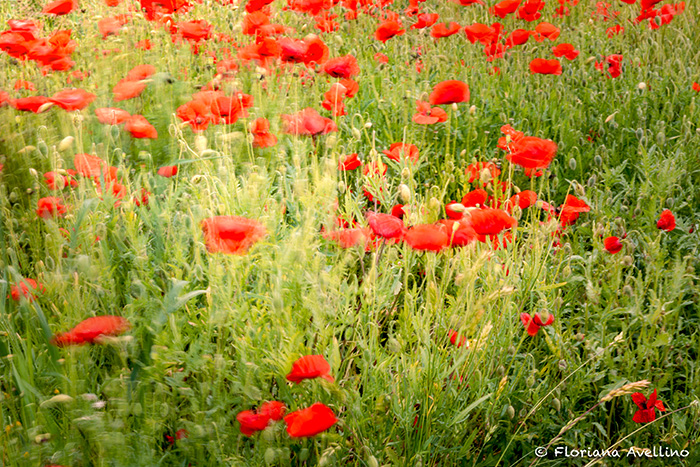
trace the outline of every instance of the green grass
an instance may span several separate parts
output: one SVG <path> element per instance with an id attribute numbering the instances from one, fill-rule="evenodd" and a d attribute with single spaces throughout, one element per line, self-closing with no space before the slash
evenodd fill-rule
<path id="1" fill-rule="evenodd" d="M 126 33 L 100 40 L 97 19 L 126 9 L 108 9 L 97 0 L 82 0 L 83 12 L 56 19 L 41 16 L 44 32 L 73 28 L 75 69 L 91 72 L 79 85 L 99 98 L 75 116 L 54 108 L 38 116 L 0 107 L 0 345 L 0 457 L 5 465 L 135 466 L 240 465 L 584 465 L 595 458 L 536 459 L 536 446 L 605 449 L 624 439 L 619 448 L 663 446 L 690 451 L 688 458 L 637 460 L 635 465 L 696 465 L 700 458 L 699 294 L 700 116 L 691 82 L 700 80 L 698 6 L 689 0 L 685 12 L 657 31 L 629 23 L 639 8 L 612 1 L 626 32 L 609 40 L 604 30 L 615 23 L 589 22 L 594 7 L 582 0 L 565 19 L 552 18 L 556 2 L 547 5 L 542 19 L 562 28 L 558 43 L 571 41 L 582 54 L 574 61 L 563 60 L 562 76 L 530 75 L 531 58 L 551 58 L 551 42 L 529 42 L 492 64 L 461 34 L 434 42 L 425 31 L 411 31 L 382 45 L 371 37 L 378 21 L 362 13 L 356 22 L 341 21 L 338 32 L 322 35 L 332 57 L 353 53 L 361 66 L 359 95 L 346 101 L 348 116 L 336 118 L 340 132 L 315 139 L 283 135 L 280 115 L 311 107 L 317 110 L 332 80 L 321 74 L 304 87 L 292 72 L 261 75 L 254 65 L 237 73 L 235 87 L 255 97 L 250 115 L 230 127 L 209 126 L 203 155 L 191 130 L 180 125 L 174 111 L 217 73 L 207 54 L 192 55 L 188 44 L 173 44 L 167 31 L 135 15 Z M 342 250 L 321 236 L 320 227 L 333 228 L 335 198 L 341 215 L 361 221 L 367 210 L 387 212 L 398 200 L 398 186 L 406 183 L 411 194 L 409 225 L 443 218 L 442 206 L 472 189 L 463 171 L 470 162 L 494 159 L 503 165 L 502 178 L 559 206 L 570 192 L 592 207 L 561 235 L 561 248 L 552 248 L 554 223 L 533 206 L 521 214 L 514 244 L 498 251 L 483 243 L 435 254 L 412 251 L 406 244 L 388 245 L 366 253 L 358 249 Z M 41 173 L 71 168 L 75 153 L 94 153 L 116 167 L 130 195 L 117 207 L 87 180 L 61 194 L 70 210 L 63 219 L 39 220 L 35 212 L 38 199 L 50 195 Z M 320 401 L 332 408 L 340 421 L 327 432 L 306 440 L 290 439 L 281 422 L 250 438 L 241 435 L 235 415 L 270 400 L 282 400 L 291 412 Z M 199 224 L 213 215 L 239 215 L 261 220 L 270 234 L 245 256 L 209 254 Z M 496 144 L 506 122 L 525 133 L 556 141 L 560 151 L 545 176 L 531 180 L 507 162 Z M 377 207 L 365 202 L 362 174 L 337 172 L 338 157 L 356 151 L 366 163 L 383 157 L 380 152 L 399 140 L 418 145 L 422 157 L 416 167 L 390 162 Z M 88 317 L 109 314 L 125 316 L 134 329 L 109 345 L 56 348 L 48 340 Z M 415 100 L 446 78 L 465 80 L 471 88 L 471 102 L 448 108 L 449 122 L 429 126 L 414 125 Z M 66 72 L 42 76 L 34 62 L 21 63 L 0 55 L 0 88 L 10 92 L 17 78 L 32 80 L 47 97 L 66 86 Z M 122 129 L 99 125 L 92 109 L 114 105 L 147 117 L 160 133 L 156 142 L 134 140 Z M 628 393 L 597 405 L 612 390 L 647 379 L 646 396 L 655 388 L 668 410 L 652 424 L 638 425 L 631 420 L 636 408 Z M 152 82 L 140 98 L 113 104 L 111 89 L 132 67 L 145 62 L 172 76 L 174 83 Z M 207 19 L 215 29 L 248 44 L 237 28 L 245 12 L 205 0 L 182 19 Z M 306 381 L 295 386 L 284 379 L 294 360 L 305 354 L 324 354 L 337 382 Z M 421 4 L 445 21 L 493 23 L 485 8 L 444 3 Z M 280 141 L 274 148 L 256 149 L 247 141 L 247 123 L 265 116 Z M 47 289 L 33 302 L 4 299 L 20 277 L 36 278 Z M 313 20 L 282 8 L 278 0 L 273 21 L 296 28 L 298 38 L 313 31 Z M 531 338 L 524 332 L 519 313 L 553 312 L 555 322 Z M 0 5 L 0 20 L 39 16 L 42 1 Z M 625 55 L 622 76 L 608 80 L 590 60 L 614 53 Z M 659 231 L 655 224 L 663 208 L 672 208 L 679 226 L 670 233 Z M 623 251 L 613 256 L 604 251 L 601 238 L 628 233 Z M 452 347 L 447 336 L 451 328 L 470 339 L 470 349 Z M 170 180 L 154 175 L 158 167 L 178 163 L 181 172 Z M 153 193 L 147 209 L 130 199 L 144 187 Z M 537 25 L 509 17 L 502 21 L 506 31 Z M 189 435 L 171 446 L 164 437 L 184 428 Z M 152 51 L 134 50 L 134 43 L 148 37 L 154 44 Z M 423 72 L 414 70 L 416 45 L 422 47 Z M 372 57 L 379 51 L 391 57 L 389 65 L 378 66 Z M 211 41 L 201 49 L 220 53 L 228 44 Z M 57 149 L 67 135 L 76 139 L 68 149 Z M 399 13 L 408 5 L 399 2 L 388 8 Z M 102 58 L 100 49 L 121 49 Z M 568 422 L 586 416 L 559 435 Z M 402 17 L 405 29 L 415 20 Z M 488 74 L 495 64 L 501 75 Z"/>

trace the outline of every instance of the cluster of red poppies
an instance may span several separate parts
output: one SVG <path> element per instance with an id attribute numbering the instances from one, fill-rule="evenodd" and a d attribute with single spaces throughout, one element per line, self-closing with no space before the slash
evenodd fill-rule
<path id="1" fill-rule="evenodd" d="M 331 409 L 322 403 L 318 402 L 305 409 L 301 409 L 290 413 L 285 416 L 286 408 L 283 402 L 276 401 L 262 403 L 257 410 L 246 410 L 239 413 L 236 418 L 240 425 L 240 432 L 247 436 L 251 436 L 256 432 L 264 430 L 273 421 L 284 420 L 287 432 L 291 438 L 308 437 L 314 436 L 328 429 L 337 422 L 337 418 Z M 322 355 L 308 355 L 300 358 L 293 363 L 291 371 L 285 378 L 289 381 L 298 384 L 307 379 L 322 378 L 330 382 L 334 382 L 334 378 L 330 374 L 330 366 Z"/>

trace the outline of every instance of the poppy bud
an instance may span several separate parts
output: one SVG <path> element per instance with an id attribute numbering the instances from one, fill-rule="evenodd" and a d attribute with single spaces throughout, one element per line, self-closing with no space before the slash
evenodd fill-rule
<path id="1" fill-rule="evenodd" d="M 38 173 L 34 168 L 30 168 L 29 171 L 30 175 L 35 178 L 38 178 Z"/>
<path id="2" fill-rule="evenodd" d="M 275 449 L 271 447 L 268 447 L 265 452 L 264 457 L 265 462 L 269 465 L 273 464 L 275 461 L 277 457 L 277 453 Z"/>
<path id="3" fill-rule="evenodd" d="M 622 289 L 623 294 L 628 295 L 626 296 L 632 297 L 634 293 L 633 288 L 628 284 L 626 284 Z"/>
<path id="4" fill-rule="evenodd" d="M 45 157 L 49 156 L 48 155 L 48 148 L 47 144 L 43 141 L 39 141 L 37 144 L 37 150 Z"/>
<path id="5" fill-rule="evenodd" d="M 339 181 L 338 184 L 337 188 L 339 192 L 341 194 L 345 192 L 347 187 L 344 181 Z"/>
<path id="6" fill-rule="evenodd" d="M 367 122 L 364 124 L 364 128 L 366 129 L 370 129 L 372 126 L 372 122 Z"/>
<path id="7" fill-rule="evenodd" d="M 601 166 L 603 161 L 601 156 L 600 155 L 596 155 L 594 158 L 594 161 L 596 165 Z"/>
<path id="8" fill-rule="evenodd" d="M 456 112 L 458 109 L 458 105 L 455 103 L 453 103 L 452 106 L 451 105 L 453 111 Z"/>
<path id="9" fill-rule="evenodd" d="M 500 365 L 497 369 L 496 371 L 498 375 L 498 376 L 502 378 L 505 374 L 505 367 L 502 365 Z"/>
<path id="10" fill-rule="evenodd" d="M 553 398 L 552 400 L 552 404 L 554 408 L 557 412 L 560 411 L 561 407 L 561 403 L 558 398 Z"/>
<path id="11" fill-rule="evenodd" d="M 471 115 L 475 115 L 476 110 L 476 106 L 475 105 L 471 105 L 473 106 L 470 106 L 469 110 L 469 114 Z"/>
<path id="12" fill-rule="evenodd" d="M 519 417 L 522 418 L 526 417 L 528 412 L 527 409 L 523 408 L 519 411 Z"/>
<path id="13" fill-rule="evenodd" d="M 595 186 L 597 179 L 595 175 L 593 175 L 588 179 L 587 183 L 588 187 L 592 187 Z"/>
<path id="14" fill-rule="evenodd" d="M 482 184 L 486 184 L 490 182 L 492 180 L 492 176 L 491 172 L 489 168 L 485 168 L 481 170 L 480 175 L 480 181 Z"/>
<path id="15" fill-rule="evenodd" d="M 411 192 L 409 187 L 405 184 L 400 184 L 399 187 L 399 197 L 403 203 L 409 203 L 411 198 Z"/>
<path id="16" fill-rule="evenodd" d="M 371 455 L 369 455 L 366 460 L 368 466 L 371 467 L 379 467 L 379 464 L 375 456 Z"/>
<path id="17" fill-rule="evenodd" d="M 562 359 L 560 361 L 559 359 L 558 366 L 561 371 L 567 370 L 566 369 L 568 366 L 566 360 Z"/>
<path id="18" fill-rule="evenodd" d="M 507 415 L 509 419 L 513 419 L 515 415 L 515 410 L 513 406 L 509 405 L 506 410 L 506 415 Z"/>
<path id="19" fill-rule="evenodd" d="M 570 169 L 572 170 L 576 170 L 577 164 L 577 163 L 576 159 L 572 157 L 572 158 L 569 159 L 568 164 Z"/>
<path id="20" fill-rule="evenodd" d="M 645 82 L 639 82 L 637 86 L 639 90 L 643 91 L 644 90 L 648 87 L 647 86 Z"/>
<path id="21" fill-rule="evenodd" d="M 526 380 L 526 386 L 530 388 L 534 386 L 535 384 L 535 379 L 533 375 L 530 375 Z"/>
<path id="22" fill-rule="evenodd" d="M 629 267 L 633 265 L 634 261 L 632 257 L 628 255 L 627 255 L 622 258 L 622 262 L 625 267 Z"/>
<path id="23" fill-rule="evenodd" d="M 207 147 L 207 140 L 205 136 L 200 134 L 199 134 L 195 136 L 194 143 L 195 149 L 197 153 L 202 153 Z"/>
<path id="24" fill-rule="evenodd" d="M 675 201 L 673 197 L 670 197 L 666 199 L 666 206 L 669 208 L 673 208 L 674 204 Z"/>
<path id="25" fill-rule="evenodd" d="M 351 130 L 351 132 L 354 138 L 356 139 L 360 139 L 361 137 L 361 133 L 359 129 L 353 127 Z"/>

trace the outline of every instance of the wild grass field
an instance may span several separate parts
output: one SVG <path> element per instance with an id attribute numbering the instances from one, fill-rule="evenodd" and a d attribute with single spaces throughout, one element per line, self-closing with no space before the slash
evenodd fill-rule
<path id="1" fill-rule="evenodd" d="M 369 466 L 700 465 L 700 233 L 700 8 L 697 1 L 479 0 L 248 0 L 21 0 L 0 2 L 0 460 L 7 466 Z"/>

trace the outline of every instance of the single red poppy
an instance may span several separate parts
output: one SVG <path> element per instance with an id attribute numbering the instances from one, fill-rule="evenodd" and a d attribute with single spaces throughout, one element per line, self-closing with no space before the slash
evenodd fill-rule
<path id="1" fill-rule="evenodd" d="M 264 225 L 256 220 L 243 217 L 233 216 L 218 216 L 205 219 L 201 222 L 201 227 L 203 231 L 207 248 L 210 253 L 220 253 L 241 255 L 246 253 L 252 246 L 267 235 L 267 231 Z"/>
<path id="2" fill-rule="evenodd" d="M 582 212 L 590 212 L 590 207 L 584 201 L 579 199 L 572 195 L 567 195 L 565 202 L 561 207 L 560 216 L 560 221 L 564 227 L 565 226 L 573 224 Z"/>
<path id="3" fill-rule="evenodd" d="M 552 141 L 530 136 L 526 136 L 514 142 L 509 146 L 510 153 L 505 156 L 509 161 L 525 168 L 533 169 L 544 168 L 548 167 L 555 156 L 558 148 L 557 144 Z"/>
<path id="4" fill-rule="evenodd" d="M 86 107 L 96 99 L 96 95 L 88 92 L 82 89 L 68 89 L 58 92 L 48 99 L 48 101 L 58 106 L 67 111 L 71 111 L 80 110 Z"/>
<path id="5" fill-rule="evenodd" d="M 517 193 L 510 198 L 506 201 L 505 206 L 508 210 L 512 210 L 513 206 L 519 206 L 521 210 L 523 210 L 533 205 L 537 200 L 537 195 L 534 191 L 530 190 L 524 190 L 518 193 Z"/>
<path id="6" fill-rule="evenodd" d="M 174 165 L 170 166 L 164 166 L 159 168 L 157 172 L 158 175 L 168 178 L 175 176 L 178 172 L 178 167 L 177 165 Z"/>
<path id="7" fill-rule="evenodd" d="M 697 92 L 700 92 L 700 83 L 694 82 L 692 84 L 692 89 Z"/>
<path id="8" fill-rule="evenodd" d="M 294 438 L 313 436 L 328 429 L 336 423 L 337 419 L 331 409 L 322 403 L 318 402 L 306 409 L 298 410 L 285 416 L 284 420 L 287 425 L 286 429 L 289 435 Z"/>
<path id="9" fill-rule="evenodd" d="M 437 39 L 451 36 L 458 33 L 462 27 L 458 23 L 454 22 L 450 22 L 448 27 L 445 23 L 436 24 L 432 27 L 430 36 Z"/>
<path id="10" fill-rule="evenodd" d="M 488 199 L 488 194 L 485 190 L 481 189 L 476 189 L 466 194 L 465 194 L 460 203 L 465 207 L 485 207 Z"/>
<path id="11" fill-rule="evenodd" d="M 618 237 L 614 236 L 610 236 L 604 239 L 604 247 L 609 253 L 614 254 L 620 252 L 623 247 L 623 245 Z"/>
<path id="12" fill-rule="evenodd" d="M 459 335 L 456 330 L 450 329 L 448 333 L 450 342 L 454 345 L 458 347 L 458 348 L 464 346 L 466 343 L 466 336 L 459 336 Z"/>
<path id="13" fill-rule="evenodd" d="M 114 87 L 112 91 L 113 91 L 114 96 L 113 100 L 116 102 L 131 99 L 136 97 L 140 95 L 146 87 L 147 83 L 140 81 L 131 81 L 124 79 L 118 82 Z"/>
<path id="14" fill-rule="evenodd" d="M 439 221 L 439 224 L 443 227 L 443 231 L 449 236 L 449 246 L 454 247 L 458 247 L 465 246 L 479 239 L 479 236 L 471 225 L 467 219 L 454 220 L 452 219 L 444 219 Z"/>
<path id="15" fill-rule="evenodd" d="M 539 58 L 535 58 L 530 63 L 530 70 L 532 74 L 561 75 L 562 71 L 561 63 L 555 59 L 550 60 Z"/>
<path id="16" fill-rule="evenodd" d="M 552 48 L 553 54 L 557 57 L 564 57 L 568 59 L 568 60 L 572 60 L 576 58 L 581 53 L 575 49 L 573 45 L 569 43 L 562 43 Z"/>
<path id="17" fill-rule="evenodd" d="M 354 170 L 358 168 L 362 165 L 362 161 L 358 157 L 358 153 L 352 153 L 352 154 L 341 156 L 339 163 L 339 171 L 349 171 Z"/>
<path id="18" fill-rule="evenodd" d="M 390 214 L 370 212 L 371 213 L 367 213 L 367 220 L 370 227 L 375 235 L 387 239 L 400 239 L 403 235 L 405 228 L 402 220 Z"/>
<path id="19" fill-rule="evenodd" d="M 128 120 L 131 116 L 128 112 L 122 109 L 118 108 L 96 108 L 95 113 L 97 117 L 99 122 L 103 124 L 116 125 L 123 123 Z"/>
<path id="20" fill-rule="evenodd" d="M 66 333 L 56 335 L 52 338 L 51 343 L 59 347 L 71 345 L 80 345 L 88 343 L 96 343 L 101 336 L 117 336 L 125 332 L 131 328 L 130 322 L 121 316 L 102 316 L 92 317 L 83 321 Z"/>
<path id="21" fill-rule="evenodd" d="M 323 117 L 313 108 L 306 108 L 292 115 L 284 114 L 281 115 L 284 125 L 284 132 L 293 135 L 315 135 L 338 131 L 337 126 L 333 120 Z"/>
<path id="22" fill-rule="evenodd" d="M 554 320 L 554 315 L 550 313 L 546 313 L 546 321 L 543 322 L 541 318 L 539 313 L 536 313 L 531 317 L 529 313 L 521 313 L 520 318 L 527 331 L 528 335 L 533 336 L 537 334 L 540 328 L 544 326 L 548 326 L 552 324 Z"/>
<path id="23" fill-rule="evenodd" d="M 257 431 L 262 431 L 268 426 L 270 421 L 278 421 L 282 419 L 286 410 L 284 403 L 277 401 L 270 401 L 262 404 L 256 411 L 250 410 L 243 411 L 238 414 L 236 418 L 240 425 L 241 433 L 247 436 L 251 436 Z"/>
<path id="24" fill-rule="evenodd" d="M 38 203 L 36 212 L 37 216 L 46 219 L 53 217 L 60 217 L 64 216 L 67 211 L 66 207 L 63 203 L 62 199 L 55 197 L 45 197 L 38 200 Z"/>
<path id="25" fill-rule="evenodd" d="M 430 103 L 420 100 L 416 102 L 417 112 L 412 119 L 416 124 L 433 124 L 447 121 L 449 115 L 444 110 L 439 107 L 431 107 Z"/>
<path id="26" fill-rule="evenodd" d="M 13 300 L 18 301 L 23 297 L 30 301 L 32 301 L 36 298 L 35 293 L 38 291 L 43 293 L 45 289 L 43 285 L 38 283 L 33 279 L 23 278 L 18 285 L 12 285 L 10 291 L 10 295 Z"/>
<path id="27" fill-rule="evenodd" d="M 32 96 L 30 97 L 22 98 L 10 100 L 10 105 L 17 110 L 22 111 L 29 111 L 34 113 L 38 113 L 43 112 L 46 108 L 45 104 L 49 102 L 49 98 L 42 96 Z"/>
<path id="28" fill-rule="evenodd" d="M 135 138 L 142 138 L 157 139 L 158 136 L 157 131 L 153 125 L 151 125 L 145 117 L 141 115 L 132 115 L 126 122 L 124 129 L 132 134 L 130 135 Z"/>
<path id="29" fill-rule="evenodd" d="M 440 15 L 436 13 L 424 13 L 417 16 L 417 22 L 410 27 L 410 29 L 421 29 L 430 27 L 434 25 L 437 21 Z"/>
<path id="30" fill-rule="evenodd" d="M 487 208 L 483 208 L 470 211 L 467 217 L 467 221 L 473 228 L 478 235 L 496 235 L 505 230 L 517 227 L 517 220 L 504 211 L 499 209 Z"/>
<path id="31" fill-rule="evenodd" d="M 534 37 L 537 42 L 541 42 L 545 39 L 548 39 L 552 41 L 556 40 L 560 34 L 560 29 L 550 23 L 546 22 L 540 22 L 535 28 L 535 33 Z"/>
<path id="32" fill-rule="evenodd" d="M 128 81 L 140 81 L 148 78 L 155 74 L 157 70 L 153 65 L 147 64 L 142 64 L 136 66 L 130 70 L 127 74 L 125 79 Z"/>
<path id="33" fill-rule="evenodd" d="M 408 229 L 404 236 L 404 241 L 413 249 L 421 251 L 431 251 L 438 252 L 449 245 L 449 237 L 442 225 L 432 224 L 420 224 Z"/>
<path id="34" fill-rule="evenodd" d="M 383 21 L 376 30 L 374 35 L 375 39 L 384 43 L 393 37 L 403 35 L 405 32 L 400 21 L 391 19 Z"/>
<path id="35" fill-rule="evenodd" d="M 429 99 L 431 105 L 439 105 L 457 103 L 468 102 L 470 98 L 470 94 L 468 85 L 462 81 L 454 80 L 448 80 L 437 84 L 433 89 Z"/>
<path id="36" fill-rule="evenodd" d="M 492 7 L 489 11 L 493 15 L 501 18 L 505 18 L 509 14 L 514 13 L 518 8 L 520 6 L 521 0 L 503 0 Z"/>
<path id="37" fill-rule="evenodd" d="M 269 132 L 270 126 L 269 121 L 264 118 L 258 118 L 251 123 L 250 131 L 254 139 L 252 144 L 256 147 L 264 148 L 273 146 L 277 144 L 277 137 Z"/>
<path id="38" fill-rule="evenodd" d="M 522 45 L 528 42 L 529 38 L 533 35 L 532 31 L 521 29 L 517 29 L 512 31 L 510 35 L 506 38 L 505 43 L 508 48 L 511 48 L 517 45 Z"/>
<path id="39" fill-rule="evenodd" d="M 301 357 L 293 363 L 291 371 L 287 374 L 286 379 L 297 384 L 306 379 L 312 379 L 318 377 L 320 377 L 330 382 L 334 382 L 334 378 L 330 374 L 331 369 L 329 364 L 322 355 L 307 355 Z"/>
<path id="40" fill-rule="evenodd" d="M 399 162 L 403 159 L 407 159 L 416 164 L 420 156 L 417 146 L 400 142 L 392 144 L 388 150 L 384 150 L 383 153 L 385 155 L 390 159 Z"/>
<path id="41" fill-rule="evenodd" d="M 323 65 L 323 71 L 331 76 L 341 78 L 350 78 L 356 75 L 360 72 L 360 69 L 356 59 L 353 55 L 347 55 L 331 59 L 330 59 Z"/>
<path id="42" fill-rule="evenodd" d="M 56 0 L 44 6 L 41 13 L 56 15 L 56 16 L 68 14 L 75 10 L 78 6 L 78 0 Z"/>
<path id="43" fill-rule="evenodd" d="M 635 413 L 632 420 L 636 423 L 648 423 L 653 421 L 656 419 L 655 408 L 662 412 L 667 411 L 662 401 L 657 400 L 657 391 L 655 388 L 648 400 L 642 393 L 638 392 L 632 394 L 632 400 L 639 408 Z"/>
<path id="44" fill-rule="evenodd" d="M 669 209 L 665 209 L 661 214 L 659 219 L 657 222 L 657 228 L 663 230 L 667 232 L 674 230 L 676 226 L 676 222 L 675 217 Z"/>
<path id="45" fill-rule="evenodd" d="M 323 237 L 329 240 L 335 241 L 340 247 L 345 249 L 357 246 L 363 246 L 367 252 L 370 250 L 372 246 L 371 242 L 372 232 L 370 228 L 351 228 L 347 229 L 342 229 L 323 232 Z"/>
<path id="46" fill-rule="evenodd" d="M 525 0 L 518 10 L 518 18 L 530 22 L 538 20 L 541 16 L 540 11 L 544 8 L 545 4 L 544 0 Z"/>

